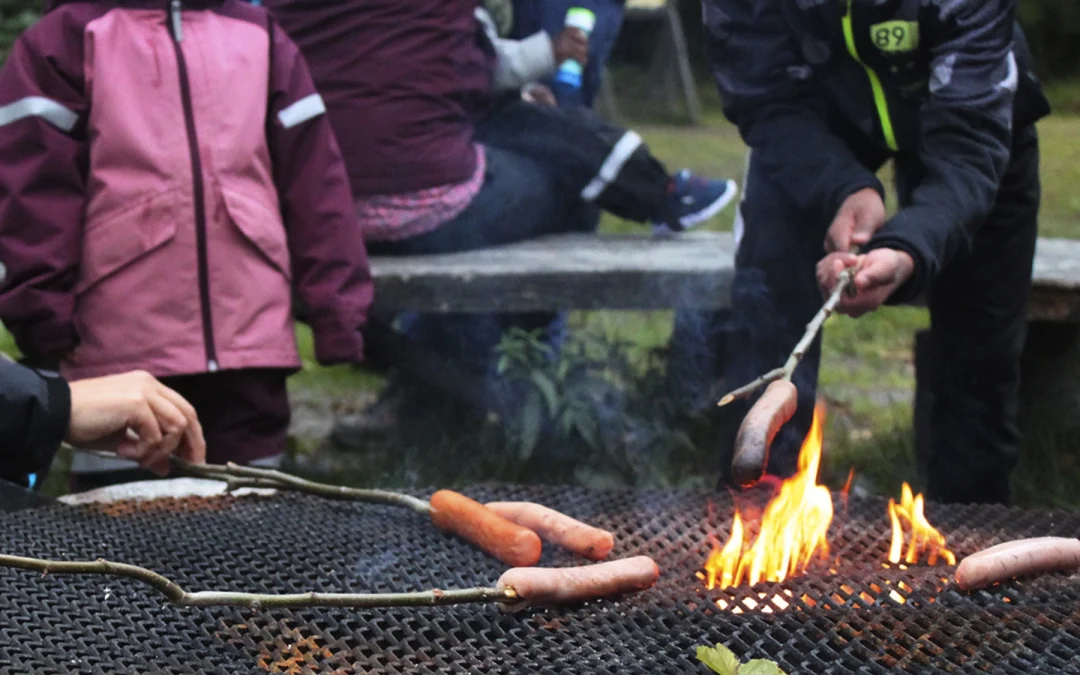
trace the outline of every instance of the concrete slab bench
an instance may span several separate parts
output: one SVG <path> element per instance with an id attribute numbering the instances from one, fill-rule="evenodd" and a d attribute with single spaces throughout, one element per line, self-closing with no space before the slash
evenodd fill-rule
<path id="1" fill-rule="evenodd" d="M 718 309 L 728 306 L 733 271 L 734 243 L 731 233 L 693 232 L 661 239 L 638 235 L 604 236 L 585 234 L 560 235 L 478 251 L 442 255 L 371 259 L 379 308 L 391 310 L 407 309 L 437 312 L 531 311 L 562 309 L 586 310 Z M 1036 254 L 1030 315 L 1032 320 L 1080 324 L 1080 240 L 1040 239 Z"/>

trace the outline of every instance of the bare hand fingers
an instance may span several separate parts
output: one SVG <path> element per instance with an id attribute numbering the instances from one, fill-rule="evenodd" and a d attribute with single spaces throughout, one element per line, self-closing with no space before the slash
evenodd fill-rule
<path id="1" fill-rule="evenodd" d="M 852 230 L 854 227 L 854 219 L 852 214 L 845 210 L 837 215 L 827 232 L 824 245 L 826 253 L 847 252 L 850 248 L 850 239 Z"/>
<path id="2" fill-rule="evenodd" d="M 146 454 L 140 461 L 145 466 L 152 469 L 159 466 L 164 462 L 167 464 L 168 457 L 176 450 L 185 434 L 188 424 L 188 419 L 174 403 L 162 393 L 161 389 L 157 389 L 148 396 L 150 406 L 157 418 L 163 432 L 161 442 L 151 446 Z"/>
<path id="3" fill-rule="evenodd" d="M 203 430 L 196 411 L 192 405 L 178 393 L 167 387 L 162 386 L 162 395 L 173 403 L 183 414 L 187 421 L 180 447 L 176 450 L 177 454 L 186 460 L 197 463 L 204 463 L 206 455 L 206 445 Z"/>

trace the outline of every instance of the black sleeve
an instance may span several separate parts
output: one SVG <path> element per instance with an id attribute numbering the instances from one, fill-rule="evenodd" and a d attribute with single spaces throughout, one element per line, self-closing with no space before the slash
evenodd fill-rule
<path id="1" fill-rule="evenodd" d="M 56 374 L 28 369 L 0 358 L 0 479 L 21 482 L 27 475 L 43 471 L 50 464 L 68 429 L 71 403 L 69 385 Z"/>
<path id="2" fill-rule="evenodd" d="M 862 189 L 871 187 L 884 196 L 884 188 L 874 173 L 861 164 L 843 141 L 829 130 L 820 98 L 814 86 L 810 68 L 803 58 L 780 7 L 780 0 L 704 0 L 704 13 L 708 58 L 719 89 L 726 117 L 737 126 L 744 141 L 753 151 L 755 160 L 767 168 L 800 207 L 819 214 L 824 221 L 831 221 L 845 198 Z"/>
<path id="3" fill-rule="evenodd" d="M 911 203 L 890 219 L 866 248 L 892 248 L 908 252 L 916 263 L 913 277 L 890 299 L 890 303 L 908 302 L 919 296 L 945 265 L 970 246 L 972 235 L 992 209 L 1010 157 L 1013 105 L 1019 78 L 1017 62 L 1013 49 L 1014 3 L 997 0 L 970 0 L 958 3 L 941 3 L 938 20 L 930 24 L 927 37 L 932 39 L 930 96 L 920 111 L 920 161 L 927 175 L 912 192 Z"/>

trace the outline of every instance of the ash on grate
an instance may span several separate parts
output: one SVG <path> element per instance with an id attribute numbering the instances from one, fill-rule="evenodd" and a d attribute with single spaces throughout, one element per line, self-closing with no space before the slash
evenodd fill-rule
<path id="1" fill-rule="evenodd" d="M 757 587 L 707 591 L 696 576 L 709 551 L 708 535 L 725 536 L 733 507 L 727 497 L 700 493 L 609 491 L 504 486 L 466 490 L 477 500 L 529 498 L 616 533 L 615 558 L 646 553 L 658 561 L 663 575 L 653 590 L 583 605 L 504 614 L 486 605 L 361 611 L 324 609 L 265 611 L 177 608 L 138 582 L 104 577 L 47 577 L 15 570 L 0 570 L 0 672 L 23 673 L 618 673 L 706 673 L 694 657 L 695 646 L 723 642 L 741 658 L 775 659 L 788 673 L 1080 673 L 1080 580 L 1056 574 L 967 594 L 950 584 L 952 567 L 885 566 L 889 535 L 884 500 L 850 500 L 846 515 L 840 505 L 830 533 L 831 558 L 799 577 Z M 385 592 L 492 585 L 506 568 L 407 510 L 280 494 L 267 498 L 206 498 L 146 501 L 109 507 L 53 507 L 0 515 L 0 551 L 62 560 L 104 558 L 145 566 L 169 576 L 189 590 Z M 1077 536 L 1080 517 L 1071 513 L 931 505 L 928 515 L 960 557 L 999 541 L 1035 535 Z M 583 564 L 569 554 L 547 546 L 542 565 Z"/>

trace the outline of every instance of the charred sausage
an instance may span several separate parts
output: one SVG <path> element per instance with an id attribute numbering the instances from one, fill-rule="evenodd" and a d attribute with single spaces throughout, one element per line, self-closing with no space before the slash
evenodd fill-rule
<path id="1" fill-rule="evenodd" d="M 736 439 L 731 471 L 732 478 L 740 485 L 747 487 L 757 484 L 764 475 L 767 468 L 770 445 L 782 426 L 791 419 L 797 409 L 797 388 L 788 380 L 778 380 L 769 384 L 765 391 L 747 414 L 739 428 Z"/>

